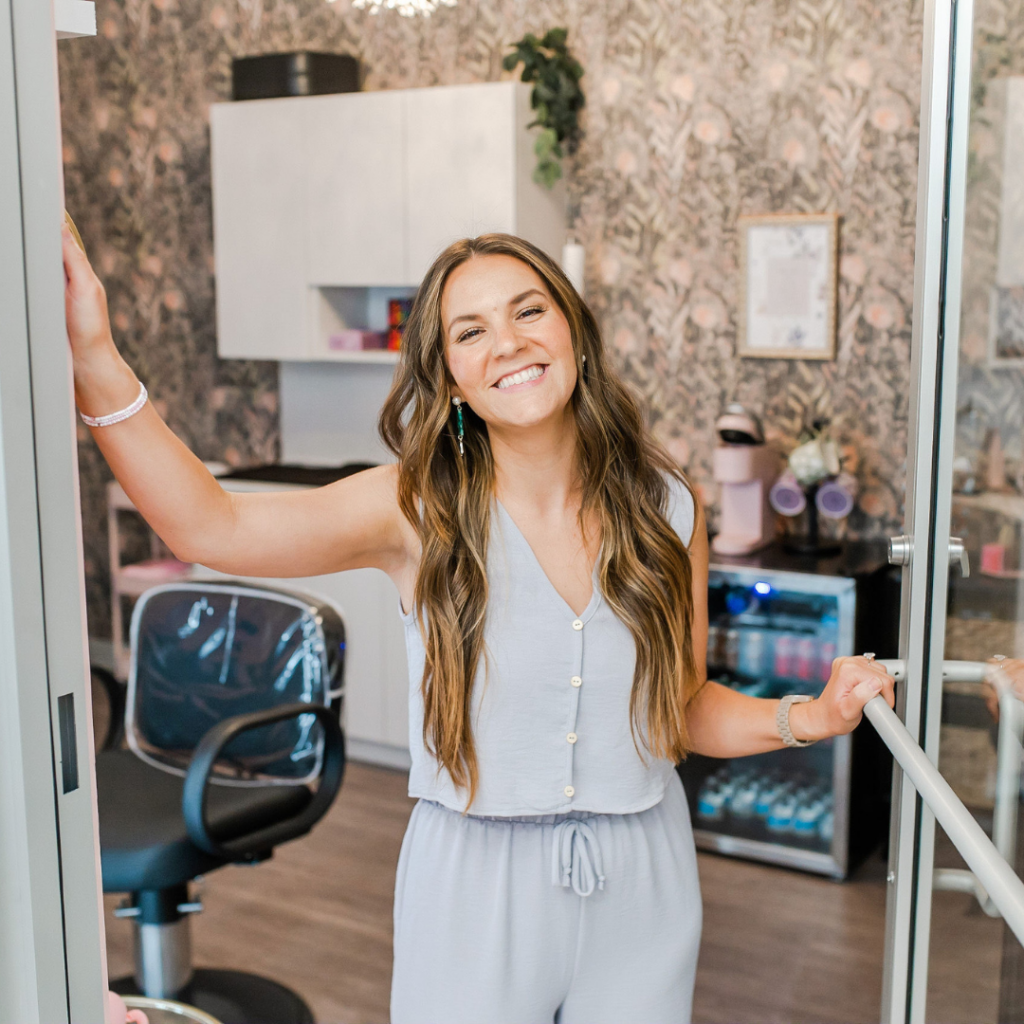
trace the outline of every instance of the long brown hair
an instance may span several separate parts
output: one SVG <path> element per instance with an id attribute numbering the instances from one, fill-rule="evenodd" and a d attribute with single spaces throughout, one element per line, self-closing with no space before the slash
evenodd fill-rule
<path id="1" fill-rule="evenodd" d="M 465 456 L 460 458 L 455 430 L 441 308 L 444 289 L 453 270 L 475 256 L 506 255 L 523 261 L 539 275 L 569 322 L 579 379 L 570 400 L 576 426 L 576 457 L 582 492 L 580 523 L 597 520 L 602 541 L 598 578 L 602 595 L 636 640 L 636 659 L 630 706 L 632 734 L 655 756 L 681 760 L 689 750 L 685 711 L 699 684 L 692 644 L 692 573 L 688 551 L 667 520 L 668 489 L 665 473 L 686 483 L 678 469 L 646 430 L 639 406 L 606 361 L 596 319 L 557 264 L 534 245 L 508 234 L 490 234 L 453 243 L 436 259 L 419 288 L 404 333 L 399 367 L 379 421 L 381 437 L 399 461 L 398 498 L 402 511 L 417 531 L 423 548 L 415 587 L 415 609 L 426 652 L 423 682 L 425 744 L 473 803 L 477 781 L 477 764 L 470 718 L 472 686 L 482 654 L 488 591 L 486 561 L 495 472 L 486 426 L 465 403 Z"/>

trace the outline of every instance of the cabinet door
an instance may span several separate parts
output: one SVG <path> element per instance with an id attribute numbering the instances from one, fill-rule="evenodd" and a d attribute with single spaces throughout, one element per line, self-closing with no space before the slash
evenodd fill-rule
<path id="1" fill-rule="evenodd" d="M 417 285 L 436 255 L 455 239 L 491 231 L 515 231 L 515 82 L 409 90 L 406 94 L 406 155 L 408 211 L 408 281 Z"/>
<path id="2" fill-rule="evenodd" d="M 310 589 L 332 599 L 342 612 L 346 629 L 345 697 L 345 726 L 350 739 L 379 743 L 388 742 L 384 710 L 384 678 L 381 645 L 381 590 L 378 570 L 366 568 L 310 579 Z"/>
<path id="3" fill-rule="evenodd" d="M 402 285 L 405 280 L 405 213 L 403 201 L 403 146 L 402 125 L 403 95 L 397 91 L 318 97 L 303 101 L 307 152 L 309 267 L 311 285 Z"/>
<path id="4" fill-rule="evenodd" d="M 215 105 L 211 109 L 211 138 L 218 347 L 221 357 L 276 359 L 303 358 L 306 354 L 306 265 L 303 136 L 300 112 L 291 98 Z"/>

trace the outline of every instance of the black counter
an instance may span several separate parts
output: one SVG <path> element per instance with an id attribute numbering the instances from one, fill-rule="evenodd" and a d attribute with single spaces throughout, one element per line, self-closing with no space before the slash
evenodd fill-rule
<path id="1" fill-rule="evenodd" d="M 217 479 L 228 480 L 244 480 L 273 483 L 296 484 L 314 487 L 324 486 L 367 469 L 372 468 L 377 464 L 362 462 L 352 462 L 337 466 L 310 466 L 298 464 L 280 463 L 265 464 L 237 469 L 221 475 Z"/>

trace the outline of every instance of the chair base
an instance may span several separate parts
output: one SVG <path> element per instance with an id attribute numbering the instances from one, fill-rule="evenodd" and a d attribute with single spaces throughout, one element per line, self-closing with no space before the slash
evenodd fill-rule
<path id="1" fill-rule="evenodd" d="M 188 985 L 173 998 L 204 1011 L 225 1024 L 315 1024 L 315 1019 L 309 1007 L 295 992 L 276 982 L 260 976 L 238 971 L 206 969 L 196 969 Z M 120 995 L 141 994 L 133 976 L 111 981 L 110 988 Z"/>

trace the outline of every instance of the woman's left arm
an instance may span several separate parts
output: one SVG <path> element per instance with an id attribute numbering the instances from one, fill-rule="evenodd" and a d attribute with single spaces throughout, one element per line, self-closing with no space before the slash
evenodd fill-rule
<path id="1" fill-rule="evenodd" d="M 719 758 L 738 757 L 782 748 L 784 744 L 775 722 L 779 700 L 755 698 L 737 692 L 716 682 L 705 680 L 686 710 L 691 749 L 696 753 Z M 831 675 L 821 695 L 813 701 L 791 705 L 789 715 L 790 728 L 796 740 L 818 740 L 851 732 L 860 723 L 865 703 L 882 693 L 891 708 L 894 704 L 894 681 L 879 664 L 861 657 L 840 657 L 833 661 Z M 693 586 L 693 642 L 698 671 L 703 678 L 705 672 L 708 628 L 707 591 L 709 554 L 703 517 L 699 511 L 690 548 Z"/>

